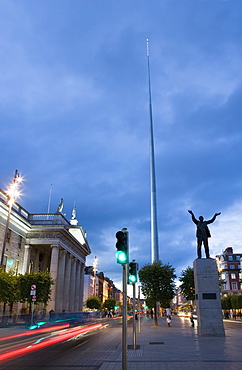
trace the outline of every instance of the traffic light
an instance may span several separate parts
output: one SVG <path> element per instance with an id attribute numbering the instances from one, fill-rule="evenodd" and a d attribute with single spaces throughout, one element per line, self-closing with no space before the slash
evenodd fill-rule
<path id="1" fill-rule="evenodd" d="M 133 262 L 129 263 L 129 283 L 131 284 L 135 284 L 137 281 L 137 275 L 138 265 L 133 259 Z"/>
<path id="2" fill-rule="evenodd" d="M 121 264 L 125 264 L 128 263 L 129 258 L 128 255 L 128 234 L 127 232 L 119 231 L 116 234 L 117 241 L 116 244 L 117 251 L 116 254 L 117 263 Z M 127 229 L 122 229 L 125 230 Z"/>

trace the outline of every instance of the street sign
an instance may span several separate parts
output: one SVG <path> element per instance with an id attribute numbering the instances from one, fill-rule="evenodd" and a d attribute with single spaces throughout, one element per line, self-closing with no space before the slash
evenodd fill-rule
<path id="1" fill-rule="evenodd" d="M 32 285 L 31 286 L 31 290 L 36 290 L 36 285 L 34 284 Z"/>

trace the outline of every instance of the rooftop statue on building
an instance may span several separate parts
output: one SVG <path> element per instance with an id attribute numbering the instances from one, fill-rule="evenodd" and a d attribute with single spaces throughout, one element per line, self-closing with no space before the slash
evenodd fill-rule
<path id="1" fill-rule="evenodd" d="M 63 205 L 64 200 L 65 199 L 61 198 L 60 203 L 57 209 L 57 212 L 60 213 L 62 212 L 64 204 Z"/>

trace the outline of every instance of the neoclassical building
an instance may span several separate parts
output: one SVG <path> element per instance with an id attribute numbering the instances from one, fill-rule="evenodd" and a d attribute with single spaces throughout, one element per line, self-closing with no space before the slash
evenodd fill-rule
<path id="1" fill-rule="evenodd" d="M 84 271 L 86 258 L 91 252 L 86 236 L 86 234 L 77 222 L 75 206 L 73 210 L 71 220 L 68 221 L 62 213 L 63 203 L 58 208 L 56 213 L 40 214 L 30 214 L 17 203 L 14 203 L 11 210 L 4 252 L 4 264 L 6 271 L 13 269 L 17 275 L 19 273 L 23 274 L 32 271 L 50 271 L 55 283 L 52 287 L 52 294 L 51 299 L 48 304 L 47 310 L 53 309 L 56 312 L 68 311 L 70 312 L 82 310 L 83 300 L 84 278 Z M 3 244 L 9 209 L 7 202 L 7 195 L 4 191 L 0 190 L 0 252 L 2 255 Z"/>

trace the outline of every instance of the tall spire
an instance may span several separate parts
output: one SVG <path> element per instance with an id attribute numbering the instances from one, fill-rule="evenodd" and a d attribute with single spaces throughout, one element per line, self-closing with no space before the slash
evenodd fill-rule
<path id="1" fill-rule="evenodd" d="M 150 70 L 149 55 L 149 43 L 147 38 L 147 52 L 148 74 L 148 78 L 149 100 L 149 104 L 150 126 L 150 189 L 151 211 L 151 263 L 159 261 L 158 233 L 157 222 L 157 216 L 156 193 L 156 189 L 155 166 L 154 144 L 153 125 L 152 109 L 151 86 Z"/>

